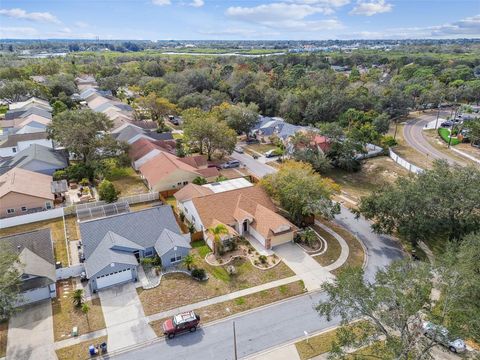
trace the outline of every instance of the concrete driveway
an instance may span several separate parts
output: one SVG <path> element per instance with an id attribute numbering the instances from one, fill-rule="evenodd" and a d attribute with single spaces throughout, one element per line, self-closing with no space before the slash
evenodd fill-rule
<path id="1" fill-rule="evenodd" d="M 287 243 L 275 247 L 273 249 L 278 256 L 282 258 L 286 265 L 290 267 L 304 282 L 306 288 L 310 291 L 319 289 L 322 283 L 326 281 L 330 281 L 335 277 L 310 256 L 303 251 L 300 247 L 292 243 Z"/>
<path id="2" fill-rule="evenodd" d="M 44 359 L 48 360 L 57 359 L 54 349 L 54 344 L 53 325 L 51 301 L 47 300 L 40 303 L 28 306 L 23 310 L 14 315 L 9 322 L 7 349 L 6 358 L 9 359 L 22 360 L 33 359 L 31 360 Z"/>
<path id="3" fill-rule="evenodd" d="M 108 350 L 113 351 L 136 344 L 155 338 L 156 336 L 153 330 L 147 322 L 140 299 L 138 297 L 134 283 L 129 283 L 99 291 L 99 295 L 106 324 L 108 336 Z"/>

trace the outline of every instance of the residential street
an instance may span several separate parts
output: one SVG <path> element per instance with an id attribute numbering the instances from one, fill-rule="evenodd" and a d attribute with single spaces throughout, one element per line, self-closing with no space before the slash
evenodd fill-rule
<path id="1" fill-rule="evenodd" d="M 423 136 L 423 127 L 431 121 L 436 119 L 436 113 L 432 113 L 430 114 L 424 114 L 417 118 L 412 120 L 408 121 L 404 128 L 404 136 L 409 146 L 413 148 L 417 151 L 423 154 L 428 156 L 433 159 L 443 159 L 452 165 L 456 164 L 464 167 L 466 163 L 458 161 L 433 147 Z"/>
<path id="2" fill-rule="evenodd" d="M 161 339 L 155 342 L 133 348 L 120 354 L 111 354 L 112 359 L 157 359 L 160 353 L 164 358 L 189 359 L 233 359 L 233 344 L 232 321 L 235 320 L 236 326 L 238 354 L 239 358 L 245 357 L 280 345 L 305 336 L 304 330 L 310 334 L 323 330 L 338 324 L 338 318 L 328 323 L 325 318 L 320 318 L 315 310 L 316 305 L 320 299 L 324 299 L 325 295 L 319 292 L 315 292 L 245 314 L 240 314 L 231 318 L 209 325 L 201 329 L 194 334 L 190 334 L 166 341 Z M 355 219 L 355 215 L 346 208 L 342 208 L 342 213 L 337 217 L 336 221 L 347 228 L 364 242 L 367 254 L 367 262 L 365 272 L 365 276 L 368 281 L 372 281 L 377 270 L 385 266 L 394 260 L 402 257 L 402 252 L 398 244 L 390 237 L 374 234 L 371 230 L 369 222 L 363 218 Z M 234 157 L 245 163 L 251 172 L 259 176 L 276 171 L 267 165 L 257 162 L 247 155 L 234 153 Z"/>

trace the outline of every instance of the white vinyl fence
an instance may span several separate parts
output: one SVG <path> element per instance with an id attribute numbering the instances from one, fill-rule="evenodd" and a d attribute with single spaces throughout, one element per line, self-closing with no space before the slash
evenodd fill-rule
<path id="1" fill-rule="evenodd" d="M 84 270 L 84 264 L 76 264 L 78 265 L 74 265 L 67 267 L 56 269 L 56 274 L 57 280 L 61 280 L 70 278 L 80 276 L 81 274 Z"/>
<path id="2" fill-rule="evenodd" d="M 159 192 L 148 192 L 150 193 L 145 193 L 118 198 L 117 203 L 128 203 L 129 205 L 139 203 L 145 202 L 154 201 L 159 199 Z M 82 204 L 75 205 L 75 209 L 80 210 L 102 206 L 108 204 L 104 201 L 97 201 L 95 202 L 90 202 Z"/>
<path id="3" fill-rule="evenodd" d="M 399 156 L 391 149 L 389 150 L 390 158 L 391 158 L 397 163 L 411 172 L 417 174 L 421 173 L 425 170 L 411 163 Z"/>
<path id="4" fill-rule="evenodd" d="M 54 209 L 28 214 L 8 218 L 0 219 L 0 229 L 31 223 L 61 217 L 63 217 L 64 213 L 64 208 L 56 208 Z"/>

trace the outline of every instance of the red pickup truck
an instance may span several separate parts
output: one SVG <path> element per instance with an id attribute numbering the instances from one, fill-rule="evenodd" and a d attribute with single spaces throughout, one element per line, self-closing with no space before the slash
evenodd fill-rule
<path id="1" fill-rule="evenodd" d="M 167 320 L 163 323 L 163 327 L 164 335 L 171 339 L 175 337 L 178 334 L 185 332 L 195 332 L 199 324 L 200 320 L 200 316 L 193 311 L 189 311 L 184 313 L 178 314 L 171 318 Z"/>

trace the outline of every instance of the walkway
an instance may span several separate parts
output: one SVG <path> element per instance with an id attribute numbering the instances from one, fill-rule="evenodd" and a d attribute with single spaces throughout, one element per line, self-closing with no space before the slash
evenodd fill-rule
<path id="1" fill-rule="evenodd" d="M 326 281 L 331 281 L 334 277 L 330 272 L 323 267 L 309 255 L 302 250 L 299 246 L 293 243 L 287 243 L 279 246 L 275 247 L 275 251 L 280 258 L 284 261 L 287 266 L 289 266 L 304 283 L 307 290 L 312 291 L 320 289 L 322 284 Z"/>
<path id="2" fill-rule="evenodd" d="M 341 253 L 338 259 L 333 263 L 323 268 L 328 271 L 332 271 L 342 266 L 347 260 L 349 253 L 349 249 L 348 245 L 344 239 L 338 234 L 330 228 L 322 223 L 318 221 L 315 221 L 315 224 L 333 236 L 339 243 L 341 247 Z"/>

